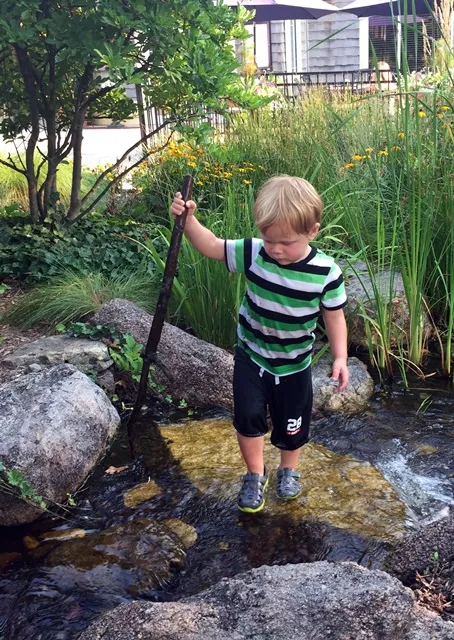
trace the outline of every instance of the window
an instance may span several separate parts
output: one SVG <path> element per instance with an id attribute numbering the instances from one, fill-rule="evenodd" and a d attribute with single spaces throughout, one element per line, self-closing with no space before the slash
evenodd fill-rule
<path id="1" fill-rule="evenodd" d="M 303 44 L 303 29 L 305 29 L 307 24 L 306 21 L 300 20 L 285 20 L 285 39 L 286 61 L 286 71 L 289 73 L 294 73 L 307 71 L 307 55 L 306 48 Z"/>
<path id="2" fill-rule="evenodd" d="M 416 17 L 416 23 L 413 23 L 413 16 L 407 16 L 408 22 L 406 26 L 398 23 L 390 17 L 370 17 L 369 22 L 369 35 L 370 43 L 369 58 L 370 66 L 373 66 L 374 52 L 378 61 L 383 61 L 388 63 L 392 69 L 396 69 L 396 60 L 402 47 L 402 55 L 405 55 L 405 38 L 399 34 L 406 31 L 406 59 L 410 71 L 418 71 L 426 65 L 427 49 L 433 38 L 439 38 L 438 27 L 432 16 Z"/>
<path id="3" fill-rule="evenodd" d="M 270 38 L 269 23 L 255 23 L 251 25 L 246 25 L 246 28 L 252 36 L 253 46 L 253 53 L 256 65 L 261 69 L 269 69 L 271 65 L 270 54 Z"/>

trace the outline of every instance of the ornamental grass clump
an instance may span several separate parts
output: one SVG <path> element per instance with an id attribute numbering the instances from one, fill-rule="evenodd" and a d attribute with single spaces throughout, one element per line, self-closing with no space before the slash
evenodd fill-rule
<path id="1" fill-rule="evenodd" d="M 5 323 L 25 329 L 41 324 L 51 328 L 60 323 L 65 325 L 74 321 L 82 319 L 99 310 L 103 304 L 113 299 L 119 298 L 130 300 L 147 311 L 153 311 L 156 298 L 157 283 L 144 269 L 133 272 L 127 269 L 122 272 L 110 277 L 100 273 L 82 275 L 67 271 L 34 288 L 4 314 L 0 320 Z"/>

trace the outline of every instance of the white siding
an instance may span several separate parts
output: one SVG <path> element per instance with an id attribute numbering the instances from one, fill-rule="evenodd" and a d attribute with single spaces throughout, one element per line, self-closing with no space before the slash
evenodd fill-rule
<path id="1" fill-rule="evenodd" d="M 358 18 L 350 14 L 333 14 L 317 20 L 297 21 L 301 30 L 301 38 L 298 37 L 302 51 L 298 58 L 298 71 L 314 72 L 349 71 L 358 70 L 360 66 L 360 31 Z M 286 59 L 285 25 L 284 21 L 271 22 L 272 70 L 276 72 L 285 72 L 291 62 Z M 333 4 L 339 7 L 346 5 L 351 0 L 336 0 Z M 287 51 L 291 49 L 287 44 Z"/>
<path id="2" fill-rule="evenodd" d="M 359 70 L 359 54 L 360 50 L 359 37 L 359 19 L 351 14 L 338 13 L 329 15 L 316 21 L 308 21 L 309 45 L 309 71 L 314 72 Z M 348 4 L 348 0 L 339 0 L 335 3 L 338 8 Z"/>

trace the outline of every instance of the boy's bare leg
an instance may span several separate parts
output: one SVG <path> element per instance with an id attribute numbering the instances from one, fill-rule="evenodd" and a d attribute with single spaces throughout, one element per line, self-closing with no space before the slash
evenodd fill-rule
<path id="1" fill-rule="evenodd" d="M 288 450 L 281 450 L 281 456 L 280 469 L 288 468 L 294 470 L 296 467 L 301 450 L 301 446 L 300 448 L 292 451 Z"/>
<path id="2" fill-rule="evenodd" d="M 241 453 L 249 472 L 254 473 L 258 473 L 260 476 L 264 474 L 264 436 L 252 437 L 248 437 L 237 433 L 237 438 Z"/>

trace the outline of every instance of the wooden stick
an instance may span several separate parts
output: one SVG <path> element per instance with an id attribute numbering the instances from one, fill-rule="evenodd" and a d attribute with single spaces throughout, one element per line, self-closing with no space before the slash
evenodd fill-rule
<path id="1" fill-rule="evenodd" d="M 150 365 L 156 362 L 157 350 L 167 312 L 168 305 L 172 290 L 173 282 L 177 266 L 178 258 L 188 211 L 186 206 L 184 212 L 175 219 L 173 230 L 167 256 L 162 283 L 149 335 L 143 357 L 143 365 L 135 404 L 127 424 L 127 429 L 129 445 L 132 458 L 135 458 L 135 430 L 134 426 L 146 398 Z M 192 194 L 193 180 L 192 176 L 186 174 L 181 191 L 182 198 L 185 202 L 189 200 Z"/>

